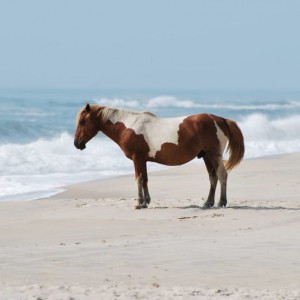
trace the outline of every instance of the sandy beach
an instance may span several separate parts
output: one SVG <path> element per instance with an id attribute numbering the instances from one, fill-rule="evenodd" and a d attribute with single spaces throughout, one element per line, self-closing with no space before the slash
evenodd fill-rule
<path id="1" fill-rule="evenodd" d="M 152 201 L 148 209 L 134 211 L 136 186 L 132 175 L 84 183 L 66 187 L 66 191 L 51 198 L 25 202 L 19 201 L 0 203 L 0 299 L 300 299 L 300 153 L 249 160 L 245 160 L 228 175 L 228 208 L 201 209 L 208 193 L 209 183 L 204 164 L 196 160 L 191 164 L 149 174 L 149 187 Z"/>

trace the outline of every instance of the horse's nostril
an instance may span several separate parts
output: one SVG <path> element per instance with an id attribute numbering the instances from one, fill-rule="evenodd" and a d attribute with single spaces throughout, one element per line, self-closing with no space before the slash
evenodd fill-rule
<path id="1" fill-rule="evenodd" d="M 74 146 L 78 149 L 82 150 L 86 148 L 85 142 L 83 140 L 79 140 L 78 142 L 78 140 L 74 140 Z"/>

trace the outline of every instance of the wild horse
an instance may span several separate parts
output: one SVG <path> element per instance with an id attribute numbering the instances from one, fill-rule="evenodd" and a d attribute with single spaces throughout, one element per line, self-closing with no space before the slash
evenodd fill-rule
<path id="1" fill-rule="evenodd" d="M 208 197 L 203 207 L 208 208 L 214 206 L 216 185 L 219 179 L 221 186 L 221 193 L 218 207 L 225 207 L 227 203 L 226 189 L 227 185 L 227 172 L 239 164 L 244 155 L 244 139 L 241 131 L 234 121 L 210 114 L 199 114 L 174 118 L 160 118 L 150 112 L 134 112 L 108 107 L 88 104 L 79 111 L 77 118 L 77 127 L 74 140 L 75 147 L 81 150 L 85 149 L 87 144 L 100 130 L 120 146 L 126 156 L 133 161 L 138 189 L 138 195 L 136 208 L 147 208 L 150 201 L 150 195 L 148 189 L 148 180 L 146 163 L 149 161 L 171 166 L 181 165 L 190 161 L 196 157 L 203 158 L 209 175 L 210 183 L 210 189 Z M 229 152 L 229 157 L 224 166 L 223 159 L 223 154 L 226 147 Z"/>

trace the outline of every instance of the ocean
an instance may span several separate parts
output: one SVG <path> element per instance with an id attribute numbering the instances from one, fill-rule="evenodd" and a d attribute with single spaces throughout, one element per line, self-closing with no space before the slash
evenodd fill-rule
<path id="1" fill-rule="evenodd" d="M 291 91 L 155 91 L 97 90 L 16 90 L 0 90 L 0 201 L 31 200 L 50 196 L 62 191 L 64 185 L 126 174 L 133 174 L 133 166 L 131 161 L 126 158 L 116 144 L 100 133 L 91 141 L 87 144 L 87 148 L 83 152 L 74 148 L 73 141 L 77 113 L 87 102 L 138 111 L 151 111 L 162 117 L 172 117 L 207 112 L 236 120 L 244 134 L 246 151 L 245 159 L 295 152 L 300 150 L 300 92 Z M 158 170 L 164 167 L 153 163 L 149 165 L 149 170 Z"/>

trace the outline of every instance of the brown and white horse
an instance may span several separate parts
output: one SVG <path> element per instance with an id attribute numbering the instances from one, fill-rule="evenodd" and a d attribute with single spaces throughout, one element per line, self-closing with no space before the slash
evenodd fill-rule
<path id="1" fill-rule="evenodd" d="M 134 112 L 102 106 L 88 104 L 78 112 L 77 127 L 74 140 L 75 147 L 81 150 L 85 149 L 87 144 L 100 130 L 120 146 L 126 156 L 133 161 L 138 189 L 138 195 L 136 208 L 147 208 L 150 201 L 150 195 L 148 189 L 148 180 L 146 163 L 149 161 L 171 166 L 181 165 L 190 161 L 196 157 L 203 158 L 210 178 L 210 189 L 208 197 L 203 207 L 208 208 L 214 206 L 215 190 L 219 179 L 221 186 L 221 193 L 218 207 L 225 207 L 227 203 L 226 189 L 227 185 L 227 171 L 232 169 L 242 160 L 244 153 L 244 139 L 241 131 L 234 121 L 209 114 L 200 114 L 175 118 L 160 118 L 149 112 Z M 226 145 L 229 152 L 229 159 L 223 164 L 223 155 Z"/>

